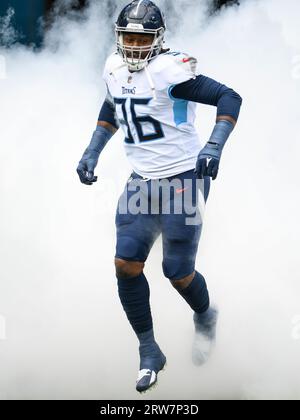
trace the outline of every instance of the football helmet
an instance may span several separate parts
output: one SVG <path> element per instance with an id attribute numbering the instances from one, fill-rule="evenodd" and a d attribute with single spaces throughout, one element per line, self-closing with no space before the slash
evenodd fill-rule
<path id="1" fill-rule="evenodd" d="M 146 67 L 148 62 L 157 56 L 162 51 L 164 40 L 164 34 L 166 29 L 166 25 L 164 16 L 160 9 L 150 0 L 134 0 L 122 10 L 115 25 L 115 29 L 117 45 L 117 50 L 121 57 L 128 67 L 130 71 L 139 71 Z M 132 33 L 153 35 L 153 43 L 147 46 L 134 46 L 124 45 L 124 33 Z"/>

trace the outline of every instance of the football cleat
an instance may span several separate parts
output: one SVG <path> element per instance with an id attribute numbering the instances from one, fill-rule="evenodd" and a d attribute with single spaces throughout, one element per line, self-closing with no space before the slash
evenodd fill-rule
<path id="1" fill-rule="evenodd" d="M 150 390 L 153 390 L 156 385 L 157 385 L 158 373 L 165 370 L 166 366 L 166 357 L 161 351 L 158 356 L 152 358 L 152 359 L 148 357 L 146 361 L 141 360 L 141 367 L 144 363 L 148 366 L 152 365 L 152 369 L 150 368 L 142 368 L 140 369 L 136 383 L 136 390 L 141 393 L 145 393 Z"/>
<path id="2" fill-rule="evenodd" d="M 194 365 L 199 366 L 205 364 L 211 355 L 212 352 L 215 345 L 216 337 L 216 330 L 218 315 L 217 309 L 210 307 L 207 311 L 202 314 L 194 313 L 193 320 L 194 320 L 195 330 L 194 340 L 192 350 L 192 360 Z"/>

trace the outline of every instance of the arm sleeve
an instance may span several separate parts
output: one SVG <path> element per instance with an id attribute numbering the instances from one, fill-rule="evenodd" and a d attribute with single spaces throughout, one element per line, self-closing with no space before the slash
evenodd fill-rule
<path id="1" fill-rule="evenodd" d="M 203 75 L 198 75 L 196 78 L 172 87 L 170 94 L 173 99 L 182 99 L 203 104 L 215 106 L 217 107 L 217 116 L 223 115 L 230 116 L 236 120 L 238 119 L 241 105 L 242 103 L 242 97 L 232 89 L 210 78 Z"/>
<path id="2" fill-rule="evenodd" d="M 104 121 L 109 123 L 117 129 L 119 128 L 119 123 L 117 117 L 114 103 L 112 98 L 109 92 L 108 92 L 106 97 L 99 114 L 98 121 Z"/>

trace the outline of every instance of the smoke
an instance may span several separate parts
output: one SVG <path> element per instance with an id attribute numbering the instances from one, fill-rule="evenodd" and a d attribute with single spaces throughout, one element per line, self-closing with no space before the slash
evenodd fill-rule
<path id="1" fill-rule="evenodd" d="M 12 25 L 13 18 L 15 14 L 14 9 L 10 8 L 8 8 L 6 15 L 2 17 L 0 15 L 0 46 L 2 45 L 9 46 L 13 44 L 18 38 L 20 36 L 17 32 Z"/>
<path id="2" fill-rule="evenodd" d="M 93 1 L 81 17 L 76 11 L 64 17 L 58 14 L 40 53 L 19 45 L 0 50 L 0 186 L 1 196 L 0 219 L 1 238 L 0 299 L 0 399 L 72 398 L 95 399 L 136 399 L 135 382 L 138 369 L 138 345 L 119 302 L 113 264 L 115 245 L 114 214 L 118 197 L 130 172 L 122 146 L 122 135 L 118 133 L 103 152 L 97 172 L 99 183 L 91 188 L 80 185 L 75 168 L 90 139 L 106 91 L 101 76 L 106 55 L 113 49 L 113 20 L 109 15 L 127 2 Z M 241 1 L 240 7 L 223 8 L 218 14 L 210 15 L 208 2 L 178 0 L 175 7 L 165 9 L 169 24 L 168 47 L 188 52 L 198 58 L 200 72 L 234 88 L 243 98 L 244 102 L 239 122 L 224 151 L 219 178 L 213 184 L 207 208 L 197 267 L 206 277 L 213 301 L 217 303 L 220 313 L 217 348 L 210 362 L 200 370 L 192 366 L 190 354 L 193 331 L 191 310 L 163 276 L 161 268 L 161 242 L 154 246 L 146 268 L 152 294 L 151 301 L 157 340 L 168 358 L 168 369 L 160 375 L 158 388 L 144 399 L 230 399 L 299 398 L 300 304 L 299 233 L 299 146 L 300 32 L 297 18 L 300 12 L 299 2 L 292 0 Z M 203 143 L 213 128 L 216 109 L 199 105 L 198 126 Z M 0 33 L 14 33 L 5 20 L 1 20 Z M 168 2 L 159 1 L 163 9 Z"/>

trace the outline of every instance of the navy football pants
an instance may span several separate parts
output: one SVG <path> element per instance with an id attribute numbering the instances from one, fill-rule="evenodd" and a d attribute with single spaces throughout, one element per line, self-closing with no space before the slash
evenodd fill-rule
<path id="1" fill-rule="evenodd" d="M 145 262 L 156 239 L 162 234 L 163 248 L 163 270 L 166 277 L 173 281 L 187 277 L 195 271 L 195 262 L 202 229 L 204 208 L 209 194 L 211 178 L 207 177 L 203 180 L 198 180 L 193 170 L 166 179 L 146 181 L 136 173 L 132 174 L 119 201 L 116 218 L 117 237 L 116 258 L 129 261 Z"/>

